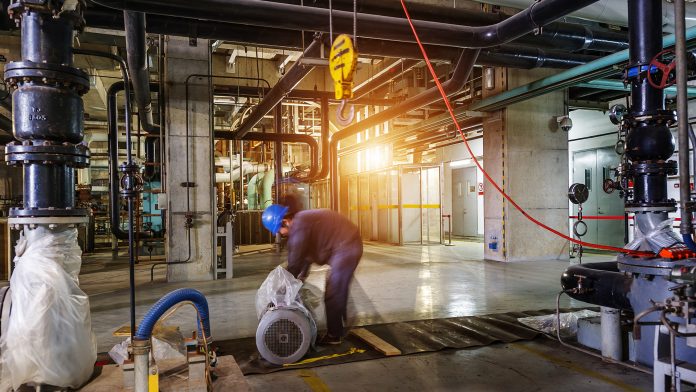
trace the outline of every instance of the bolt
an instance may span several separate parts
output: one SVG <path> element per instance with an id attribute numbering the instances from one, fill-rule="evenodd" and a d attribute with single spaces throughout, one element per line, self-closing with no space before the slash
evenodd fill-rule
<path id="1" fill-rule="evenodd" d="M 30 229 L 32 230 L 37 228 L 37 224 L 29 224 L 28 228 L 29 226 L 29 230 Z"/>
<path id="2" fill-rule="evenodd" d="M 59 226 L 56 224 L 50 224 L 48 225 L 49 229 L 51 229 L 52 230 L 57 228 Z"/>

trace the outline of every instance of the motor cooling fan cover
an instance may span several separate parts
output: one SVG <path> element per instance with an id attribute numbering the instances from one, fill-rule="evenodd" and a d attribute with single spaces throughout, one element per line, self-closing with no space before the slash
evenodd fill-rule
<path id="1" fill-rule="evenodd" d="M 306 354 L 314 337 L 310 320 L 301 310 L 292 308 L 271 308 L 263 315 L 259 323 L 256 334 L 256 344 L 260 354 L 264 359 L 273 364 L 279 365 L 297 362 Z"/>

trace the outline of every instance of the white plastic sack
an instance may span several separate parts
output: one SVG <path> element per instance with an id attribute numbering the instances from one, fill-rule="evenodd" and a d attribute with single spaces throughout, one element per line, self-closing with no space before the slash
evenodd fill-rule
<path id="1" fill-rule="evenodd" d="M 152 337 L 152 349 L 151 351 L 154 356 L 155 362 L 166 360 L 178 360 L 185 361 L 186 357 L 184 353 L 180 352 L 177 348 L 166 342 L 155 337 Z M 108 353 L 112 360 L 119 365 L 121 365 L 129 358 L 128 349 L 131 340 L 130 337 L 122 342 L 113 346 L 111 350 Z"/>
<path id="2" fill-rule="evenodd" d="M 560 334 L 564 337 L 571 337 L 577 335 L 578 320 L 582 318 L 595 317 L 599 317 L 600 313 L 589 310 L 580 310 L 580 311 L 565 313 L 560 313 Z M 539 316 L 534 316 L 516 319 L 519 322 L 541 332 L 555 336 L 558 322 L 556 314 L 552 314 Z"/>
<path id="3" fill-rule="evenodd" d="M 22 235 L 15 248 L 17 256 L 14 260 L 16 267 L 10 281 L 12 306 L 7 332 L 0 339 L 0 365 L 2 369 L 0 380 L 0 390 L 18 389 L 20 385 L 29 382 L 76 388 L 88 380 L 92 373 L 96 355 L 96 340 L 92 331 L 88 296 L 78 287 L 78 276 L 81 265 L 81 251 L 77 242 L 77 229 L 73 228 L 57 231 L 39 227 L 28 232 L 28 238 Z"/>
<path id="4" fill-rule="evenodd" d="M 296 278 L 281 265 L 272 270 L 257 292 L 256 301 L 256 306 L 257 318 L 260 320 L 263 315 L 270 307 L 278 307 L 280 306 L 298 308 L 308 312 L 304 306 L 299 295 L 300 289 L 302 288 L 303 282 Z"/>

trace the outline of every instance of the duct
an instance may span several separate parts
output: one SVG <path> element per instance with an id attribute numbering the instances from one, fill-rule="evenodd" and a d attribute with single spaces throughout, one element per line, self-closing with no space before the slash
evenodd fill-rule
<path id="1" fill-rule="evenodd" d="M 241 139 L 255 127 L 261 119 L 277 106 L 287 94 L 295 88 L 301 81 L 306 76 L 314 69 L 314 66 L 307 66 L 301 63 L 302 59 L 306 57 L 318 57 L 321 44 L 321 36 L 317 36 L 313 42 L 307 47 L 302 56 L 295 64 L 274 86 L 264 97 L 262 101 L 256 106 L 254 110 L 249 116 L 244 123 L 241 124 L 234 134 L 234 139 Z"/>
<path id="2" fill-rule="evenodd" d="M 233 20 L 237 23 L 274 28 L 329 32 L 329 10 L 318 8 L 256 0 L 201 0 L 194 2 L 183 0 L 95 0 L 97 4 L 111 8 L 171 16 L 223 22 Z M 548 0 L 534 3 L 529 7 L 505 20 L 489 26 L 466 26 L 418 20 L 413 21 L 415 28 L 421 33 L 424 43 L 437 45 L 476 48 L 484 48 L 503 44 L 536 30 L 566 14 L 581 9 L 598 0 L 580 0 L 570 2 L 566 0 Z M 403 18 L 360 13 L 355 15 L 357 22 L 357 30 L 360 37 L 412 42 L 413 38 L 408 22 Z M 331 15 L 333 22 L 333 32 L 352 34 L 354 13 L 346 11 L 334 10 Z"/>
<path id="3" fill-rule="evenodd" d="M 263 177 L 266 173 L 264 172 L 260 172 L 252 176 L 247 185 L 247 205 L 249 209 L 254 210 L 258 209 L 258 201 L 257 195 L 258 195 L 257 191 L 259 179 L 259 176 Z"/>
<path id="4" fill-rule="evenodd" d="M 348 137 L 354 135 L 363 130 L 377 125 L 387 121 L 407 112 L 438 101 L 441 99 L 439 91 L 436 86 L 429 89 L 413 97 L 407 99 L 402 103 L 375 114 L 360 122 L 349 126 L 333 134 L 330 141 L 330 164 L 331 190 L 331 206 L 333 210 L 338 210 L 338 158 L 337 153 L 339 141 Z M 456 66 L 450 79 L 442 84 L 443 89 L 448 96 L 460 91 L 464 86 L 474 66 L 479 50 L 475 49 L 465 49 L 462 52 Z"/>
<path id="5" fill-rule="evenodd" d="M 600 263 L 591 263 L 569 266 L 561 277 L 561 284 L 564 291 L 571 297 L 580 301 L 602 306 L 629 311 L 633 309 L 629 300 L 629 295 L 633 279 L 631 275 L 625 274 L 619 271 L 616 262 L 604 262 Z M 582 289 L 576 290 L 578 287 L 582 287 Z"/>
<path id="6" fill-rule="evenodd" d="M 318 169 L 318 154 L 319 146 L 315 138 L 309 135 L 297 134 L 284 134 L 270 133 L 248 132 L 242 140 L 265 141 L 295 143 L 304 143 L 309 145 L 311 157 L 311 169 L 308 177 L 316 176 Z M 227 131 L 215 131 L 214 135 L 215 139 L 228 140 L 235 140 L 235 133 Z"/>
<path id="7" fill-rule="evenodd" d="M 128 66 L 132 80 L 134 95 L 138 108 L 138 115 L 143 130 L 148 133 L 159 133 L 159 126 L 154 124 L 150 93 L 151 93 L 146 48 L 146 27 L 145 14 L 137 12 L 124 11 L 123 16 L 125 26 L 126 38 L 126 45 Z"/>

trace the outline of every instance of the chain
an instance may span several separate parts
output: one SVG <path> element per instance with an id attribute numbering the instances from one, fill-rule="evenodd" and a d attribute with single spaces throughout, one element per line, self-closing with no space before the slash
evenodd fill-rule
<path id="1" fill-rule="evenodd" d="M 357 0 L 354 0 L 353 3 L 353 44 L 356 51 L 357 51 Z"/>

